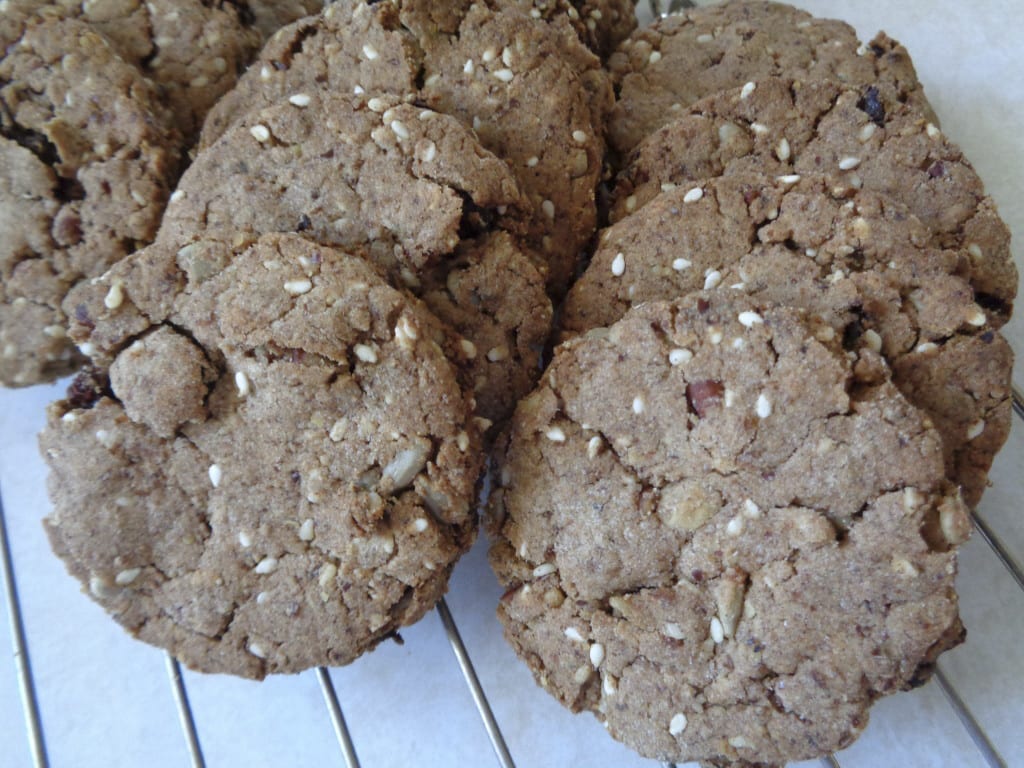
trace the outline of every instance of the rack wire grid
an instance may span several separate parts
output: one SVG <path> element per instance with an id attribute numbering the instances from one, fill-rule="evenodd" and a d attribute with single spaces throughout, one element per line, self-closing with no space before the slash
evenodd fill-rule
<path id="1" fill-rule="evenodd" d="M 593 717 L 570 715 L 539 689 L 502 639 L 494 612 L 501 590 L 486 564 L 486 542 L 481 541 L 456 568 L 448 598 L 420 623 L 403 631 L 403 644 L 389 642 L 346 668 L 316 670 L 257 683 L 184 671 L 174 659 L 129 638 L 84 596 L 49 550 L 39 520 L 49 507 L 45 492 L 45 471 L 35 446 L 46 403 L 61 395 L 64 384 L 0 393 L 0 561 L 10 633 L 0 639 L 0 766 L 308 766 L 487 766 L 611 766 L 656 768 L 609 738 Z M 992 485 L 974 517 L 975 535 L 961 550 L 959 588 L 963 618 L 970 631 L 966 644 L 942 657 L 933 682 L 913 692 L 881 700 L 864 735 L 849 750 L 805 765 L 930 767 L 1024 766 L 1024 573 L 1024 403 L 1019 385 L 1014 391 L 1014 428 L 992 472 Z M 1024 117 L 1024 51 L 1014 36 L 1015 0 L 963 3 L 958 0 L 889 4 L 809 0 L 798 4 L 819 15 L 846 18 L 868 39 L 881 25 L 908 45 L 947 132 L 965 147 L 1017 236 L 1024 232 L 1023 160 L 1015 145 Z M 1005 330 L 1016 348 L 1024 341 L 1024 323 L 1019 318 Z M 641 23 L 649 21 L 652 9 L 640 6 Z M 1024 382 L 1018 365 L 1013 381 Z"/>

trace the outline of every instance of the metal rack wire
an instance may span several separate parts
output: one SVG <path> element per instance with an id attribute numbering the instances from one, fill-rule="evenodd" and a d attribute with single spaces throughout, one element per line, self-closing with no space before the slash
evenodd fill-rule
<path id="1" fill-rule="evenodd" d="M 0 565 L 6 609 L 9 619 L 15 670 L 31 764 L 37 768 L 49 766 L 46 731 L 40 713 L 39 695 L 35 682 L 17 582 L 2 496 L 0 492 Z M 513 768 L 516 764 L 498 719 L 492 709 L 488 694 L 477 673 L 470 653 L 446 601 L 442 599 L 435 610 L 493 751 L 495 761 L 500 768 Z M 935 678 L 935 686 L 950 706 L 976 750 L 981 762 L 991 768 L 1006 768 L 1014 760 L 1024 760 L 1024 755 L 1001 755 L 986 731 L 984 720 L 973 711 L 947 672 L 943 661 L 939 663 Z M 189 759 L 193 768 L 204 768 L 207 764 L 194 710 L 190 700 L 187 682 L 177 661 L 168 655 L 165 659 L 165 672 Z M 338 746 L 339 764 L 351 768 L 360 768 L 357 745 L 352 736 L 343 711 L 343 702 L 327 669 L 317 668 L 315 675 Z M 1017 551 L 1000 536 L 996 525 L 982 514 L 975 513 L 973 517 L 976 538 L 984 542 L 1020 591 L 1024 594 L 1024 569 L 1020 566 L 1024 551 Z M 1024 427 L 1024 395 L 1015 386 L 1013 394 L 1014 429 L 1019 433 Z M 820 759 L 821 766 L 840 768 L 844 759 L 842 754 Z M 694 4 L 686 0 L 665 0 L 673 11 Z M 3 748 L 0 744 L 0 763 L 5 763 Z M 660 8 L 656 0 L 651 0 L 652 10 Z M 491 697 L 503 695 L 492 689 Z M 1024 495 L 1023 485 L 1018 496 Z M 1020 483 L 1019 475 L 1013 481 Z"/>

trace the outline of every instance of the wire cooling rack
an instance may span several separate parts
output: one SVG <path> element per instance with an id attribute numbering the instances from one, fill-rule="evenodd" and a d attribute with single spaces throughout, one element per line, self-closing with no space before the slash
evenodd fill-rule
<path id="1" fill-rule="evenodd" d="M 503 641 L 493 610 L 501 590 L 487 568 L 483 541 L 456 568 L 448 598 L 416 626 L 403 631 L 404 644 L 388 643 L 346 668 L 316 670 L 259 684 L 192 673 L 161 652 L 130 640 L 87 599 L 49 551 L 38 520 L 49 507 L 44 490 L 45 473 L 35 443 L 46 403 L 60 396 L 60 386 L 0 393 L 0 567 L 11 637 L 0 636 L 0 766 L 239 766 L 502 766 L 604 766 L 657 768 L 611 741 L 592 717 L 569 715 L 540 690 Z M 1014 432 L 992 471 L 993 485 L 974 517 L 975 535 L 961 550 L 960 593 L 969 642 L 942 657 L 933 682 L 917 691 L 881 700 L 863 737 L 848 750 L 807 766 L 941 768 L 945 766 L 1024 766 L 1024 643 L 1024 435 L 1024 397 L 1014 388 Z M 821 15 L 844 16 L 839 0 L 797 3 Z M 973 4 L 974 14 L 1012 11 L 1012 1 Z M 920 3 L 920 14 L 956 9 L 961 3 Z M 1019 320 L 1006 331 L 1019 350 L 1024 337 Z M 1022 220 L 1019 207 L 1004 212 L 1012 225 Z M 928 91 L 943 115 L 942 92 Z M 917 11 L 904 9 L 903 18 L 915 20 Z"/>

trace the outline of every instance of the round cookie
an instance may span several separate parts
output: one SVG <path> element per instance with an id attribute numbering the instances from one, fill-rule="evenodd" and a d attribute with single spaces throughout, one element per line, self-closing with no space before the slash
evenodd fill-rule
<path id="1" fill-rule="evenodd" d="M 168 193 L 167 181 L 175 171 L 175 138 L 164 128 L 157 94 L 135 68 L 122 61 L 103 38 L 75 20 L 41 19 L 22 28 L 22 36 L 0 58 L 0 356 L 0 384 L 19 387 L 49 380 L 70 372 L 81 361 L 66 336 L 67 321 L 60 307 L 65 295 L 78 281 L 101 274 L 110 265 L 154 237 Z"/>
<path id="2" fill-rule="evenodd" d="M 690 114 L 664 127 L 639 146 L 617 182 L 612 221 L 638 209 L 666 186 L 683 185 L 705 177 L 754 172 L 772 177 L 793 174 L 826 174 L 834 177 L 837 190 L 869 189 L 889 196 L 903 204 L 930 229 L 935 246 L 965 250 L 967 255 L 958 271 L 968 279 L 991 322 L 1001 326 L 1010 317 L 1018 277 L 1009 247 L 1010 235 L 975 170 L 959 148 L 935 126 L 906 105 L 882 100 L 877 91 L 848 88 L 830 82 L 799 83 L 771 78 L 711 97 L 693 106 Z"/>
<path id="3" fill-rule="evenodd" d="M 493 500 L 498 538 L 490 558 L 506 591 L 498 611 L 508 639 L 546 689 L 572 710 L 591 710 L 615 737 L 646 756 L 663 761 L 771 765 L 822 756 L 849 744 L 865 726 L 873 700 L 926 679 L 937 655 L 963 639 L 954 586 L 956 547 L 971 531 L 967 510 L 943 477 L 940 438 L 890 384 L 855 385 L 849 363 L 831 329 L 795 310 L 709 292 L 636 308 L 605 333 L 559 346 L 540 387 L 517 408 Z M 715 341 L 716 334 L 745 340 L 742 348 Z"/>
<path id="4" fill-rule="evenodd" d="M 49 487 L 55 510 L 45 522 L 54 549 L 93 597 L 135 636 L 166 649 L 194 669 L 256 678 L 321 665 L 346 664 L 428 610 L 444 592 L 451 567 L 475 536 L 474 491 L 480 468 L 480 438 L 471 397 L 462 394 L 456 374 L 430 333 L 436 322 L 415 300 L 388 286 L 363 259 L 289 235 L 269 235 L 238 251 L 224 248 L 224 267 L 199 277 L 176 265 L 174 251 L 155 244 L 129 260 L 151 262 L 110 285 L 108 304 L 149 321 L 140 333 L 124 339 L 111 367 L 109 385 L 91 378 L 72 387 L 71 399 L 53 404 L 40 444 L 51 469 Z M 162 287 L 132 280 L 147 270 L 168 276 Z"/>
<path id="5" fill-rule="evenodd" d="M 79 19 L 108 39 L 116 52 L 128 63 L 136 66 L 163 91 L 173 127 L 189 145 L 201 127 L 205 114 L 219 98 L 233 87 L 240 73 L 258 51 L 262 39 L 250 14 L 250 4 L 214 3 L 201 0 L 0 0 L 0 43 L 9 43 L 13 33 L 20 34 L 20 28 L 34 17 Z M 285 14 L 280 17 L 289 21 L 298 17 Z M 291 3 L 279 3 L 283 12 Z"/>
<path id="6" fill-rule="evenodd" d="M 494 422 L 503 421 L 540 375 L 540 356 L 550 330 L 552 312 L 541 275 L 516 240 L 503 233 L 521 233 L 528 208 L 507 165 L 481 148 L 473 134 L 452 117 L 391 99 L 373 98 L 367 105 L 314 90 L 282 99 L 278 105 L 246 116 L 196 159 L 183 177 L 164 218 L 158 240 L 185 249 L 196 238 L 215 238 L 230 242 L 268 232 L 296 232 L 325 245 L 362 250 L 397 285 L 405 286 L 422 296 L 432 311 L 452 324 L 468 341 L 468 374 L 475 383 L 480 415 Z"/>
<path id="7" fill-rule="evenodd" d="M 968 504 L 976 506 L 987 484 L 987 472 L 1010 431 L 1012 352 L 1002 336 L 994 332 L 969 285 L 956 274 L 965 254 L 928 247 L 930 232 L 898 202 L 866 190 L 837 194 L 828 178 L 790 176 L 772 181 L 756 176 L 740 175 L 717 178 L 664 192 L 639 211 L 603 231 L 590 266 L 568 295 L 563 313 L 562 334 L 567 338 L 616 321 L 631 307 L 650 301 L 673 299 L 704 287 L 803 308 L 823 318 L 859 357 L 858 367 L 863 376 L 884 362 L 893 367 L 892 381 L 907 399 L 933 419 L 943 439 L 948 478 L 961 485 Z"/>
<path id="8" fill-rule="evenodd" d="M 690 9 L 681 14 L 667 16 L 636 32 L 610 57 L 608 65 L 619 95 L 608 126 L 609 144 L 623 156 L 651 133 L 697 100 L 751 81 L 779 75 L 801 81 L 830 80 L 857 86 L 874 85 L 886 99 L 908 102 L 934 119 L 908 54 L 900 44 L 881 33 L 867 45 L 860 43 L 852 27 L 838 20 L 820 19 L 786 4 L 756 0 L 733 0 L 725 3 Z"/>
<path id="9" fill-rule="evenodd" d="M 601 121 L 611 104 L 611 88 L 598 59 L 579 42 L 571 28 L 532 18 L 505 0 L 483 3 L 438 4 L 421 0 L 332 4 L 320 16 L 300 21 L 275 35 L 235 90 L 212 111 L 199 146 L 208 146 L 245 111 L 277 103 L 295 94 L 324 90 L 336 94 L 354 94 L 367 99 L 389 95 L 420 103 L 455 117 L 475 131 L 484 147 L 508 163 L 531 205 L 529 244 L 553 294 L 563 293 L 574 272 L 579 255 L 596 227 L 595 189 L 601 173 L 604 148 Z"/>

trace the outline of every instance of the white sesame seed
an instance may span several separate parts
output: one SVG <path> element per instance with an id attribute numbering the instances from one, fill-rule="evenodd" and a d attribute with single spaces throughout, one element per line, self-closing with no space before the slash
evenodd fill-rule
<path id="1" fill-rule="evenodd" d="M 865 143 L 871 139 L 877 130 L 876 124 L 872 122 L 868 122 L 859 130 L 858 138 L 861 143 Z"/>
<path id="2" fill-rule="evenodd" d="M 718 286 L 722 280 L 722 274 L 717 270 L 710 270 L 705 273 L 705 277 L 704 290 L 711 290 Z"/>
<path id="3" fill-rule="evenodd" d="M 566 436 L 563 430 L 559 427 L 555 426 L 548 429 L 545 433 L 546 437 L 553 442 L 560 443 L 564 443 L 566 440 Z"/>
<path id="4" fill-rule="evenodd" d="M 510 353 L 507 345 L 502 344 L 489 349 L 486 356 L 489 362 L 500 362 L 508 359 Z"/>
<path id="5" fill-rule="evenodd" d="M 726 388 L 724 392 L 724 406 L 728 408 L 732 406 L 735 402 L 736 394 L 732 389 Z"/>
<path id="6" fill-rule="evenodd" d="M 437 153 L 437 149 L 434 142 L 428 140 L 422 151 L 422 160 L 425 162 L 432 162 L 436 159 Z"/>
<path id="7" fill-rule="evenodd" d="M 123 285 L 120 280 L 115 280 L 112 284 L 104 300 L 104 305 L 109 309 L 113 310 L 119 308 L 123 302 Z"/>
<path id="8" fill-rule="evenodd" d="M 679 624 L 672 622 L 664 625 L 663 633 L 668 637 L 679 640 L 683 640 L 685 636 Z"/>
<path id="9" fill-rule="evenodd" d="M 413 527 L 415 532 L 421 533 L 427 530 L 428 526 L 428 521 L 424 518 L 416 518 L 413 523 Z"/>
<path id="10" fill-rule="evenodd" d="M 360 361 L 367 363 L 373 364 L 378 362 L 378 356 L 375 350 L 370 346 L 363 344 L 356 344 L 353 348 L 353 352 Z"/>
<path id="11" fill-rule="evenodd" d="M 467 359 L 475 359 L 477 353 L 476 346 L 469 339 L 463 339 L 459 342 L 463 352 Z"/>
<path id="12" fill-rule="evenodd" d="M 304 294 L 308 292 L 312 289 L 312 282 L 308 279 L 296 279 L 284 283 L 284 290 L 291 295 L 296 296 Z"/>
<path id="13" fill-rule="evenodd" d="M 882 349 L 882 340 L 879 334 L 872 329 L 868 329 L 863 335 L 866 344 L 869 349 L 877 353 L 880 353 Z"/>
<path id="14" fill-rule="evenodd" d="M 970 425 L 967 430 L 967 439 L 972 440 L 980 436 L 985 429 L 987 423 L 983 420 L 979 420 Z"/>
<path id="15" fill-rule="evenodd" d="M 589 654 L 591 662 L 595 669 L 599 668 L 605 657 L 605 651 L 603 645 L 599 643 L 594 643 L 589 650 Z"/>
<path id="16" fill-rule="evenodd" d="M 313 540 L 315 535 L 314 530 L 314 523 L 312 519 L 306 519 L 300 526 L 298 532 L 298 537 L 303 541 L 309 542 Z"/>
<path id="17" fill-rule="evenodd" d="M 251 535 L 244 531 L 240 531 L 238 535 L 239 542 L 242 547 L 247 548 L 251 546 L 253 542 Z"/>
<path id="18" fill-rule="evenodd" d="M 542 210 L 548 218 L 553 220 L 555 216 L 555 207 L 553 202 L 549 199 L 544 199 L 541 205 Z"/>
<path id="19" fill-rule="evenodd" d="M 704 33 L 696 37 L 696 42 L 701 43 L 706 43 L 714 41 L 714 36 L 709 33 Z"/>
<path id="20" fill-rule="evenodd" d="M 662 192 L 670 192 L 676 189 L 677 185 L 671 182 L 661 182 L 660 188 Z"/>
<path id="21" fill-rule="evenodd" d="M 390 124 L 391 129 L 399 139 L 407 139 L 410 137 L 410 133 L 404 124 L 397 120 L 392 120 Z"/>
<path id="22" fill-rule="evenodd" d="M 367 101 L 367 106 L 371 111 L 380 113 L 385 111 L 387 109 L 386 104 L 381 98 L 373 97 Z"/>
<path id="23" fill-rule="evenodd" d="M 761 135 L 767 134 L 769 130 L 767 126 L 759 122 L 755 122 L 750 125 L 751 130 L 756 134 Z"/>
<path id="24" fill-rule="evenodd" d="M 494 48 L 487 48 L 482 55 L 482 60 L 486 63 L 490 63 L 498 56 Z"/>
<path id="25" fill-rule="evenodd" d="M 967 247 L 968 254 L 975 259 L 981 259 L 983 256 L 983 251 L 977 243 L 970 243 Z"/>
<path id="26" fill-rule="evenodd" d="M 362 86 L 358 85 L 354 85 L 353 91 L 354 95 L 359 96 L 364 95 L 365 91 Z"/>
<path id="27" fill-rule="evenodd" d="M 536 156 L 531 156 L 526 162 L 526 166 L 531 168 L 537 166 L 539 162 L 539 158 Z"/>
<path id="28" fill-rule="evenodd" d="M 936 126 L 933 123 L 929 122 L 926 127 L 926 132 L 929 137 L 934 139 L 939 137 L 941 133 L 940 129 Z"/>
<path id="29" fill-rule="evenodd" d="M 265 659 L 266 655 L 264 649 L 257 643 L 254 642 L 249 644 L 248 649 L 249 653 L 256 657 L 261 659 Z"/>
<path id="30" fill-rule="evenodd" d="M 554 564 L 550 563 L 545 563 L 533 568 L 533 574 L 534 578 L 542 578 L 556 572 L 556 568 Z"/>
<path id="31" fill-rule="evenodd" d="M 860 158 L 852 156 L 848 156 L 842 158 L 839 162 L 839 169 L 844 171 L 856 169 L 861 163 Z"/>
<path id="32" fill-rule="evenodd" d="M 784 162 L 790 159 L 791 155 L 791 150 L 790 145 L 787 139 L 784 136 L 778 143 L 775 150 L 775 153 L 779 160 Z"/>
<path id="33" fill-rule="evenodd" d="M 690 350 L 681 348 L 675 348 L 669 352 L 668 358 L 671 365 L 675 366 L 688 362 L 693 359 L 693 354 Z"/>
<path id="34" fill-rule="evenodd" d="M 597 436 L 592 436 L 588 442 L 587 449 L 587 454 L 589 459 L 594 459 L 600 453 L 603 443 L 601 437 Z"/>
<path id="35" fill-rule="evenodd" d="M 635 414 L 639 415 L 643 413 L 645 409 L 645 402 L 642 396 L 636 396 L 633 400 L 632 405 L 632 409 Z"/>
<path id="36" fill-rule="evenodd" d="M 752 311 L 746 311 L 739 313 L 738 318 L 739 322 L 746 327 L 749 328 L 756 324 L 762 324 L 764 321 L 762 317 L 757 313 Z"/>
<path id="37" fill-rule="evenodd" d="M 253 569 L 255 573 L 262 575 L 267 575 L 273 573 L 277 568 L 279 563 L 276 557 L 268 556 L 260 560 Z"/>
<path id="38" fill-rule="evenodd" d="M 509 68 L 512 64 L 512 50 L 507 46 L 503 49 L 501 58 L 503 63 Z"/>
<path id="39" fill-rule="evenodd" d="M 736 350 L 740 350 L 745 347 L 745 343 L 744 339 L 740 337 L 735 337 L 732 342 L 732 348 Z"/>
<path id="40" fill-rule="evenodd" d="M 77 346 L 83 355 L 91 357 L 95 352 L 95 346 L 90 342 L 83 342 Z"/>
<path id="41" fill-rule="evenodd" d="M 723 339 L 723 335 L 721 331 L 716 328 L 714 328 L 709 331 L 709 338 L 710 342 L 714 345 L 718 345 Z"/>
<path id="42" fill-rule="evenodd" d="M 581 634 L 575 627 L 570 627 L 564 630 L 564 635 L 569 639 L 578 642 L 582 642 L 584 638 L 583 638 Z"/>
<path id="43" fill-rule="evenodd" d="M 700 187 L 695 187 L 686 192 L 683 198 L 683 203 L 691 203 L 696 202 L 702 199 L 704 195 L 704 190 Z"/>
<path id="44" fill-rule="evenodd" d="M 170 195 L 169 202 L 171 203 L 175 203 L 185 198 L 186 194 L 187 193 L 183 190 L 178 189 Z"/>
<path id="45" fill-rule="evenodd" d="M 625 201 L 625 207 L 627 212 L 631 212 L 635 210 L 637 202 L 635 195 L 629 195 Z"/>
<path id="46" fill-rule="evenodd" d="M 220 485 L 223 475 L 221 468 L 216 464 L 211 464 L 208 470 L 209 479 L 213 487 L 216 488 Z"/>
<path id="47" fill-rule="evenodd" d="M 670 735 L 674 737 L 678 736 L 684 732 L 688 723 L 686 716 L 682 713 L 677 713 L 670 719 L 669 730 Z"/>
<path id="48" fill-rule="evenodd" d="M 270 69 L 266 65 L 262 65 L 260 72 L 260 79 L 264 81 L 270 80 L 272 74 Z"/>
<path id="49" fill-rule="evenodd" d="M 661 52 L 655 50 L 650 53 L 648 58 L 649 64 L 656 64 L 661 60 L 662 56 Z"/>
<path id="50" fill-rule="evenodd" d="M 467 59 L 464 65 L 463 69 L 464 73 L 472 75 L 474 73 L 475 67 L 474 63 L 472 59 Z"/>
<path id="51" fill-rule="evenodd" d="M 764 419 L 771 415 L 772 411 L 772 406 L 770 401 L 766 395 L 763 393 L 759 395 L 756 404 L 756 413 L 759 418 Z"/>
<path id="52" fill-rule="evenodd" d="M 920 344 L 915 348 L 915 352 L 920 353 L 925 353 L 933 351 L 938 349 L 938 345 L 933 342 L 925 342 Z"/>
<path id="53" fill-rule="evenodd" d="M 467 433 L 464 431 L 460 431 L 456 437 L 456 443 L 459 450 L 464 453 L 468 450 L 470 442 Z"/>
<path id="54" fill-rule="evenodd" d="M 728 535 L 735 536 L 740 534 L 744 528 L 743 517 L 735 517 L 730 520 L 726 526 L 726 532 Z"/>
<path id="55" fill-rule="evenodd" d="M 298 93 L 289 97 L 289 102 L 296 107 L 303 108 L 308 106 L 311 102 L 311 98 L 308 94 L 302 93 Z"/>
<path id="56" fill-rule="evenodd" d="M 250 383 L 246 374 L 241 371 L 236 371 L 234 378 L 239 398 L 246 398 L 250 392 Z"/>
<path id="57" fill-rule="evenodd" d="M 262 143 L 268 141 L 271 135 L 269 129 L 265 126 L 261 124 L 253 125 L 249 130 L 250 134 L 258 141 Z"/>
<path id="58" fill-rule="evenodd" d="M 979 307 L 975 306 L 973 310 L 966 318 L 966 322 L 971 325 L 977 327 L 984 326 L 987 322 L 987 318 L 983 310 Z"/>
<path id="59" fill-rule="evenodd" d="M 724 628 L 719 618 L 717 617 L 713 617 L 710 622 L 710 634 L 713 641 L 717 644 L 723 643 L 724 638 Z"/>
<path id="60" fill-rule="evenodd" d="M 581 144 L 587 142 L 588 136 L 584 131 L 580 130 L 576 130 L 572 132 L 572 137 L 574 141 Z"/>
<path id="61" fill-rule="evenodd" d="M 362 49 L 364 56 L 369 60 L 374 60 L 378 58 L 379 54 L 377 50 L 370 44 L 365 44 Z"/>
<path id="62" fill-rule="evenodd" d="M 756 82 L 750 81 L 745 84 L 742 88 L 740 94 L 740 98 L 745 100 L 753 93 L 756 88 Z"/>
<path id="63" fill-rule="evenodd" d="M 681 271 L 686 269 L 692 266 L 692 262 L 690 260 L 680 257 L 673 260 L 672 264 L 672 268 L 676 271 Z"/>
<path id="64" fill-rule="evenodd" d="M 514 77 L 514 73 L 511 69 L 505 68 L 497 70 L 493 73 L 494 77 L 495 77 L 503 82 L 508 83 L 512 81 Z"/>
<path id="65" fill-rule="evenodd" d="M 776 180 L 784 184 L 789 185 L 795 184 L 800 181 L 801 177 L 799 174 L 790 174 L 776 177 Z"/>
<path id="66" fill-rule="evenodd" d="M 269 598 L 268 592 L 262 591 L 257 594 L 256 599 L 257 604 L 262 605 L 266 603 Z"/>
<path id="67" fill-rule="evenodd" d="M 743 514 L 749 518 L 754 519 L 761 517 L 762 511 L 758 505 L 749 498 L 744 500 L 743 505 L 744 509 Z"/>
<path id="68" fill-rule="evenodd" d="M 115 583 L 120 586 L 126 586 L 134 582 L 141 572 L 141 568 L 133 568 L 129 569 L 123 570 L 116 574 L 115 579 Z"/>

